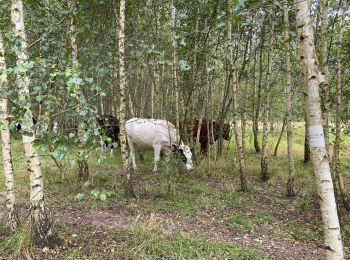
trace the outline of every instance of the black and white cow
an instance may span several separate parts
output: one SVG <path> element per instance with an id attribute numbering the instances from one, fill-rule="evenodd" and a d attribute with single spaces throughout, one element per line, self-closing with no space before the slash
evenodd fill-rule
<path id="1" fill-rule="evenodd" d="M 101 140 L 100 139 L 101 147 L 101 151 L 106 152 L 107 152 L 107 147 L 110 147 L 111 149 L 110 153 L 113 154 L 113 150 L 115 142 L 116 143 L 118 143 L 119 139 L 118 138 L 120 130 L 119 125 L 119 120 L 115 117 L 111 115 L 103 115 L 97 119 L 98 124 L 100 128 L 100 132 Z"/>
<path id="2" fill-rule="evenodd" d="M 165 120 L 147 119 L 134 118 L 127 121 L 125 126 L 128 144 L 130 149 L 130 161 L 135 171 L 138 171 L 135 160 L 135 147 L 138 147 L 142 149 L 154 149 L 154 162 L 155 164 L 153 172 L 157 172 L 157 163 L 160 159 L 160 155 L 168 155 L 172 153 L 178 154 L 184 163 L 187 170 L 193 170 L 192 155 L 190 148 L 181 142 L 179 146 L 177 146 L 176 129 L 174 125 L 170 122 Z"/>

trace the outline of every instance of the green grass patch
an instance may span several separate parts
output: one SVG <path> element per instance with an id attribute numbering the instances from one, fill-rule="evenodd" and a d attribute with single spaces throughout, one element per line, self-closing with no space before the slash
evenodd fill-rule
<path id="1" fill-rule="evenodd" d="M 174 192 L 176 193 L 172 193 L 161 195 L 157 195 L 146 201 L 144 201 L 145 205 L 144 205 L 146 212 L 155 212 L 159 211 L 172 212 L 176 212 L 181 213 L 187 215 L 195 215 L 204 205 L 204 201 L 202 196 L 201 196 L 179 192 Z"/>
<path id="2" fill-rule="evenodd" d="M 0 228 L 0 233 L 5 232 L 6 236 L 6 238 L 2 240 L 0 240 L 0 256 L 4 255 L 10 259 L 16 259 L 20 257 L 23 250 L 27 250 L 32 248 L 31 235 L 31 233 L 27 231 L 31 229 L 29 227 L 30 221 L 26 221 L 20 225 L 16 232 L 11 232 L 6 229 L 3 225 Z"/>
<path id="3" fill-rule="evenodd" d="M 291 222 L 287 224 L 286 224 L 281 227 L 282 230 L 286 230 L 292 237 L 298 241 L 309 241 L 307 242 L 314 241 L 322 241 L 323 239 L 323 235 L 321 229 L 314 223 L 305 223 L 295 222 Z"/>
<path id="4" fill-rule="evenodd" d="M 253 223 L 251 219 L 244 216 L 244 215 L 240 213 L 236 213 L 232 215 L 231 214 L 229 221 L 229 226 L 235 229 L 239 229 L 241 233 L 248 231 L 250 231 L 253 227 L 254 224 Z"/>
<path id="5" fill-rule="evenodd" d="M 256 250 L 248 249 L 236 244 L 212 241 L 179 233 L 173 234 L 168 236 L 156 231 L 145 230 L 139 227 L 134 227 L 124 230 L 120 235 L 120 239 L 127 238 L 128 242 L 127 246 L 121 250 L 122 256 L 126 259 L 260 259 L 260 255 Z"/>

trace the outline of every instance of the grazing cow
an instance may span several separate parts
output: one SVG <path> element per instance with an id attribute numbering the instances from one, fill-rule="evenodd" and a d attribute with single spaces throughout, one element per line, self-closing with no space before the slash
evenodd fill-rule
<path id="1" fill-rule="evenodd" d="M 100 140 L 101 145 L 101 149 L 103 152 L 107 152 L 107 147 L 110 147 L 111 149 L 110 153 L 113 154 L 114 143 L 116 143 L 119 141 L 118 138 L 120 130 L 119 125 L 119 120 L 115 117 L 111 115 L 103 115 L 97 119 L 100 128 L 100 132 L 101 142 Z"/>
<path id="2" fill-rule="evenodd" d="M 212 144 L 218 140 L 219 136 L 220 124 L 214 121 L 209 122 L 205 120 L 202 120 L 201 128 L 200 131 L 199 142 L 201 146 L 201 152 L 203 155 L 207 155 L 209 142 L 208 141 L 208 133 L 209 135 L 210 144 Z M 192 135 L 193 138 L 196 139 L 198 130 L 199 120 L 193 120 L 191 123 L 191 120 L 187 120 L 183 121 L 180 121 L 180 130 L 184 136 L 185 139 L 189 138 Z M 230 139 L 230 125 L 228 124 L 224 124 L 223 129 L 223 139 L 227 140 L 228 142 Z M 209 124 L 209 129 L 208 126 L 208 122 Z M 192 124 L 192 128 L 191 130 L 191 126 Z"/>
<path id="3" fill-rule="evenodd" d="M 176 128 L 171 122 L 164 120 L 146 119 L 134 118 L 127 121 L 125 126 L 128 144 L 130 149 L 130 161 L 132 164 L 134 170 L 137 171 L 137 167 L 135 161 L 135 147 L 138 147 L 142 149 L 154 149 L 154 158 L 155 164 L 153 172 L 157 172 L 157 163 L 160 159 L 160 155 L 168 155 L 173 153 L 179 156 L 185 164 L 187 170 L 193 170 L 192 155 L 189 147 L 185 145 L 181 142 L 179 146 L 177 146 L 176 139 Z"/>

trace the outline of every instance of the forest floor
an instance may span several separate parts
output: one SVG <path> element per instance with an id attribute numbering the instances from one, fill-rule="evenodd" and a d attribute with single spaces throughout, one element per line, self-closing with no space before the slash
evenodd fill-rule
<path id="1" fill-rule="evenodd" d="M 295 161 L 297 173 L 296 183 L 297 197 L 290 199 L 285 197 L 285 185 L 288 171 L 284 140 L 281 144 L 279 156 L 270 158 L 270 180 L 264 183 L 259 180 L 260 156 L 249 150 L 247 156 L 247 168 L 250 193 L 239 192 L 239 180 L 238 169 L 233 159 L 232 145 L 224 151 L 223 157 L 216 162 L 205 159 L 196 161 L 196 169 L 191 172 L 185 172 L 171 164 L 167 174 L 163 164 L 160 168 L 164 170 L 154 175 L 151 153 L 146 153 L 144 162 L 138 160 L 140 174 L 133 176 L 134 190 L 137 198 L 127 199 L 124 194 L 124 177 L 120 169 L 120 155 L 113 157 L 108 156 L 101 162 L 90 160 L 91 179 L 85 183 L 80 183 L 76 177 L 76 166 L 67 166 L 64 182 L 58 169 L 49 157 L 42 155 L 47 208 L 50 213 L 49 217 L 53 222 L 53 229 L 64 243 L 52 249 L 39 249 L 31 245 L 28 232 L 29 218 L 29 183 L 23 158 L 23 152 L 19 141 L 14 140 L 14 161 L 17 199 L 22 221 L 21 229 L 15 234 L 9 234 L 5 228 L 4 185 L 3 174 L 0 172 L 0 259 L 263 259 L 324 259 L 325 250 L 322 246 L 323 237 L 320 215 L 311 167 L 302 163 L 302 133 L 298 133 L 300 138 L 295 139 Z M 342 233 L 346 254 L 350 255 L 350 216 L 339 203 L 342 227 Z M 349 186 L 350 174 L 349 161 L 343 163 L 344 176 Z M 342 157 L 350 158 L 347 140 Z M 275 142 L 272 135 L 271 144 Z"/>

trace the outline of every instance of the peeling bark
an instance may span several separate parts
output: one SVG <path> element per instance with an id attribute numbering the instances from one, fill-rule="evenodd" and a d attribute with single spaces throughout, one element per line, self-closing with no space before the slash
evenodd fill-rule
<path id="1" fill-rule="evenodd" d="M 121 154 L 123 166 L 123 170 L 126 175 L 126 195 L 130 197 L 134 197 L 133 187 L 132 182 L 131 175 L 129 167 L 128 158 L 127 145 L 126 141 L 125 118 L 126 97 L 125 93 L 126 87 L 125 62 L 125 0 L 121 0 L 120 3 L 119 28 L 118 32 L 119 36 L 118 35 L 119 59 L 119 76 L 120 98 L 119 120 L 120 124 L 120 140 Z"/>
<path id="2" fill-rule="evenodd" d="M 24 145 L 25 154 L 28 170 L 30 177 L 30 195 L 32 234 L 34 243 L 42 247 L 47 245 L 52 236 L 51 229 L 51 225 L 46 215 L 45 211 L 43 178 L 41 170 L 41 164 L 40 159 L 34 145 L 35 137 L 33 129 L 33 119 L 31 108 L 27 106 L 25 108 L 25 116 L 23 120 L 24 122 L 22 130 L 22 141 Z M 23 5 L 21 0 L 13 0 L 11 7 L 11 15 L 12 21 L 15 26 L 15 36 L 20 39 L 20 45 L 17 60 L 17 65 L 22 65 L 28 61 L 26 37 L 24 25 Z M 17 79 L 18 81 L 19 95 L 22 100 L 27 100 L 29 96 L 29 84 L 30 80 L 28 76 L 24 75 L 19 75 Z"/>
<path id="3" fill-rule="evenodd" d="M 337 64 L 336 71 L 337 69 L 336 78 L 337 83 L 336 88 L 336 136 L 334 146 L 334 153 L 335 171 L 335 175 L 339 189 L 340 195 L 344 206 L 347 211 L 350 211 L 350 206 L 349 197 L 345 187 L 341 170 L 340 154 L 341 132 L 341 116 L 343 111 L 342 106 L 342 71 L 341 56 L 341 52 L 343 45 L 343 39 L 344 27 L 341 19 L 341 26 L 338 37 L 338 45 L 336 58 Z"/>
<path id="4" fill-rule="evenodd" d="M 316 60 L 316 51 L 314 41 L 313 25 L 310 13 L 310 2 L 295 0 L 296 18 L 299 42 L 300 56 L 302 70 L 307 81 L 305 88 L 305 93 L 306 107 L 311 156 L 318 191 L 320 207 L 323 222 L 324 234 L 324 245 L 326 249 L 326 259 L 343 259 L 344 256 L 339 223 L 333 185 L 324 135 L 322 121 L 319 91 L 319 73 Z"/>
<path id="5" fill-rule="evenodd" d="M 272 62 L 272 55 L 274 35 L 275 20 L 272 18 L 271 20 L 269 37 L 268 60 L 268 69 L 266 77 L 265 98 L 264 112 L 263 119 L 263 137 L 262 142 L 261 165 L 261 172 L 260 177 L 262 181 L 267 181 L 269 178 L 269 172 L 268 165 L 269 167 L 268 154 L 268 135 L 269 131 L 268 127 L 268 123 L 270 108 L 270 98 L 271 84 Z"/>
<path id="6" fill-rule="evenodd" d="M 327 39 L 328 25 L 328 0 L 320 0 L 321 13 L 320 40 L 320 67 L 322 75 L 324 80 L 321 84 L 321 101 L 322 115 L 324 131 L 327 152 L 329 155 L 329 95 L 329 84 L 328 53 L 328 43 Z"/>
<path id="7" fill-rule="evenodd" d="M 15 202 L 14 181 L 13 172 L 13 168 L 11 150 L 11 144 L 8 115 L 8 100 L 1 97 L 0 102 L 0 118 L 1 128 L 2 150 L 6 190 L 6 197 L 7 219 L 8 226 L 12 232 L 17 229 L 19 222 L 18 214 Z M 4 89 L 7 82 L 6 66 L 4 54 L 4 49 L 2 36 L 0 31 L 0 71 L 2 71 L 3 75 L 0 74 L 0 90 Z"/>
<path id="8" fill-rule="evenodd" d="M 173 73 L 173 86 L 175 94 L 176 122 L 176 128 L 179 129 L 179 106 L 180 106 L 178 82 L 178 58 L 177 49 L 176 30 L 177 16 L 175 7 L 172 3 L 171 11 L 172 27 L 172 36 L 173 58 L 173 63 L 172 67 Z"/>
<path id="9" fill-rule="evenodd" d="M 75 21 L 74 17 L 76 10 L 76 4 L 75 0 L 71 0 L 70 3 L 72 14 L 71 22 L 70 27 L 70 34 L 72 53 L 72 67 L 73 73 L 78 73 L 80 65 L 78 59 L 78 51 L 76 29 Z M 77 133 L 79 141 L 79 145 L 80 149 L 84 149 L 85 143 L 82 137 L 83 133 L 82 124 L 83 119 L 80 115 L 81 109 L 83 106 L 83 94 L 79 85 L 74 83 L 74 90 L 78 100 L 79 104 L 75 109 L 78 116 L 78 128 Z M 79 170 L 78 175 L 80 180 L 84 181 L 88 180 L 89 176 L 89 170 L 87 161 L 84 157 L 84 150 L 79 156 L 78 164 Z"/>
<path id="10" fill-rule="evenodd" d="M 294 197 L 295 195 L 294 185 L 295 173 L 293 154 L 292 141 L 292 97 L 291 74 L 290 48 L 289 39 L 289 20 L 288 7 L 288 3 L 286 0 L 283 5 L 284 14 L 285 32 L 285 50 L 286 72 L 287 72 L 286 79 L 286 113 L 287 135 L 287 139 L 288 161 L 289 173 L 288 177 L 287 186 L 287 197 Z"/>
<path id="11" fill-rule="evenodd" d="M 232 43 L 232 26 L 231 22 L 232 16 L 232 0 L 227 0 L 227 13 L 228 11 L 227 20 L 227 53 L 228 75 L 228 80 L 232 85 L 232 92 L 233 114 L 233 124 L 235 139 L 237 154 L 239 162 L 240 170 L 240 182 L 242 191 L 247 192 L 248 188 L 246 180 L 246 171 L 245 162 L 242 144 L 237 121 L 238 115 L 238 111 L 237 88 L 238 90 L 237 83 L 237 77 L 235 67 L 232 60 L 232 52 L 233 48 Z"/>

